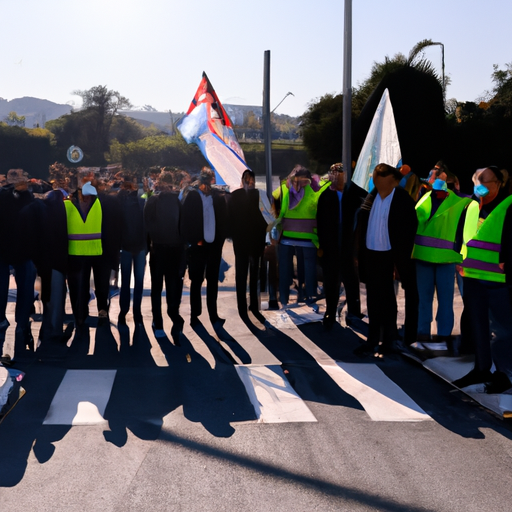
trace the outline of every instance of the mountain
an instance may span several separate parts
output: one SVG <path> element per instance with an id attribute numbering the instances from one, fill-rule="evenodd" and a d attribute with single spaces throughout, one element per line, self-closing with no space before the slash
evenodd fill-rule
<path id="1" fill-rule="evenodd" d="M 0 121 L 4 119 L 9 113 L 14 111 L 19 116 L 25 116 L 25 127 L 32 128 L 37 126 L 44 127 L 46 121 L 52 120 L 69 113 L 72 109 L 71 105 L 64 104 L 60 104 L 45 100 L 32 97 L 15 98 L 9 101 L 0 97 Z"/>

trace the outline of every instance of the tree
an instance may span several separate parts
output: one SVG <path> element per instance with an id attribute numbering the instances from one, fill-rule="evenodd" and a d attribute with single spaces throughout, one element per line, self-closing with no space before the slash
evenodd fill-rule
<path id="1" fill-rule="evenodd" d="M 18 116 L 16 112 L 12 111 L 11 111 L 4 119 L 6 123 L 10 126 L 25 127 L 25 116 Z"/>
<path id="2" fill-rule="evenodd" d="M 323 165 L 328 165 L 341 160 L 342 123 L 343 95 L 327 94 L 316 100 L 310 103 L 307 110 L 301 117 L 301 123 L 304 143 L 311 158 Z"/>
<path id="3" fill-rule="evenodd" d="M 93 159 L 97 159 L 98 163 L 104 163 L 104 153 L 109 151 L 109 135 L 113 120 L 120 109 L 132 107 L 129 100 L 116 91 L 108 90 L 106 86 L 97 86 L 87 90 L 77 90 L 72 93 L 79 96 L 83 99 L 83 107 L 82 111 L 86 114 L 85 117 L 90 123 L 88 127 L 89 145 L 87 149 Z"/>

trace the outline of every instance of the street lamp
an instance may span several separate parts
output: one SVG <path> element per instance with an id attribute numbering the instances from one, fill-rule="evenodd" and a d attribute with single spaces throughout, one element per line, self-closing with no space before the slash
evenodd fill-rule
<path id="1" fill-rule="evenodd" d="M 286 98 L 290 95 L 294 96 L 295 95 L 291 92 L 288 92 L 278 104 L 271 112 L 272 113 L 281 105 Z"/>

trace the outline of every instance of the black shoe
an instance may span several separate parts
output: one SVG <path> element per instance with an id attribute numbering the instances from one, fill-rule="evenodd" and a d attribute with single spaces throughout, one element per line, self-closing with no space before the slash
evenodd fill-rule
<path id="1" fill-rule="evenodd" d="M 201 323 L 198 317 L 196 316 L 192 316 L 190 320 L 190 324 L 193 328 L 197 327 L 201 325 Z"/>
<path id="2" fill-rule="evenodd" d="M 268 306 L 268 310 L 279 310 L 279 305 L 278 301 L 274 299 L 275 300 L 270 300 Z"/>
<path id="3" fill-rule="evenodd" d="M 461 389 L 475 384 L 479 384 L 483 383 L 492 382 L 492 375 L 490 371 L 480 371 L 473 368 L 468 374 L 463 377 L 452 382 L 453 385 Z"/>
<path id="4" fill-rule="evenodd" d="M 120 313 L 118 317 L 118 325 L 126 325 L 126 314 L 124 313 Z"/>
<path id="5" fill-rule="evenodd" d="M 486 394 L 500 394 L 506 391 L 512 387 L 512 384 L 509 378 L 504 372 L 497 371 L 492 375 L 492 379 L 490 383 L 486 384 L 485 388 Z"/>
<path id="6" fill-rule="evenodd" d="M 336 322 L 334 317 L 331 315 L 325 315 L 322 322 L 324 330 L 328 332 L 331 331 L 335 323 Z"/>
<path id="7" fill-rule="evenodd" d="M 353 354 L 362 357 L 372 354 L 374 354 L 375 350 L 374 349 L 374 345 L 371 343 L 365 342 L 367 343 L 363 343 L 353 351 Z"/>

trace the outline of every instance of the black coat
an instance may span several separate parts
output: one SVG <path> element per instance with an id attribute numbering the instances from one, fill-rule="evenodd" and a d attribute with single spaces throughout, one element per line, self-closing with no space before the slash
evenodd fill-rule
<path id="1" fill-rule="evenodd" d="M 229 227 L 229 235 L 233 239 L 234 251 L 242 250 L 250 254 L 260 254 L 264 249 L 267 224 L 261 213 L 259 206 L 259 191 L 255 189 L 246 191 L 242 188 L 236 190 L 230 194 L 228 205 Z"/>
<path id="2" fill-rule="evenodd" d="M 145 226 L 152 243 L 169 246 L 176 247 L 183 245 L 183 240 L 180 234 L 181 206 L 177 193 L 173 192 L 163 192 L 150 196 L 147 201 L 144 210 L 144 216 Z"/>
<path id="3" fill-rule="evenodd" d="M 414 263 L 411 258 L 415 238 L 417 230 L 418 224 L 414 201 L 408 193 L 400 187 L 396 187 L 390 208 L 388 220 L 388 230 L 392 253 L 395 264 L 400 273 L 407 273 L 414 268 Z M 366 209 L 364 204 L 357 214 L 357 248 L 359 267 L 360 280 L 365 283 L 366 270 L 364 266 L 366 259 L 363 254 L 367 251 L 366 244 L 366 236 L 368 225 L 370 209 Z M 372 204 L 377 192 L 374 188 L 367 199 L 370 199 Z"/>

